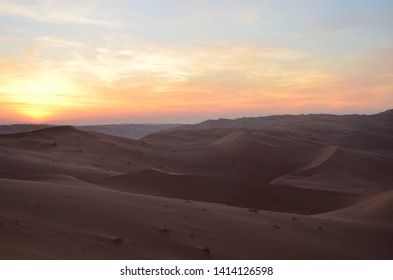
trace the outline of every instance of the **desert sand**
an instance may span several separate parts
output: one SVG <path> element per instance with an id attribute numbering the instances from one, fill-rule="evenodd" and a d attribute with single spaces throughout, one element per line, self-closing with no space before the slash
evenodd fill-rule
<path id="1" fill-rule="evenodd" d="M 92 131 L 83 131 L 70 126 L 51 127 L 29 132 L 0 135 L 0 259 L 393 259 L 393 114 L 391 110 L 373 115 L 289 115 L 253 118 L 211 120 L 195 125 L 180 126 L 149 135 L 139 140 L 128 139 Z"/>

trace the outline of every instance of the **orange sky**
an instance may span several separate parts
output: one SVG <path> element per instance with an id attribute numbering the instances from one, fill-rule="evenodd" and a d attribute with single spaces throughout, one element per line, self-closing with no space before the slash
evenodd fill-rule
<path id="1" fill-rule="evenodd" d="M 356 6 L 346 5 L 340 9 L 313 3 L 307 12 L 295 7 L 283 10 L 284 4 L 291 6 L 290 1 L 281 1 L 283 6 L 273 1 L 227 1 L 225 10 L 220 9 L 225 2 L 191 1 L 194 6 L 191 10 L 180 1 L 116 1 L 107 2 L 85 0 L 83 6 L 73 1 L 0 1 L 0 17 L 4 23 L 0 35 L 0 104 L 2 111 L 0 122 L 62 123 L 177 122 L 196 122 L 211 118 L 252 116 L 293 113 L 373 113 L 393 107 L 393 37 L 388 24 L 393 23 L 386 9 L 391 7 L 390 2 L 360 1 Z M 313 17 L 307 15 L 314 11 Z M 156 5 L 158 10 L 151 10 Z"/>

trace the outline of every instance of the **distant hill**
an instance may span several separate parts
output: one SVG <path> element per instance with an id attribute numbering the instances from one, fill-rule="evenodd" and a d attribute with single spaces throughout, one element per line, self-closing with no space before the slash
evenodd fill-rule
<path id="1" fill-rule="evenodd" d="M 74 126 L 82 130 L 98 132 L 116 136 L 134 139 L 138 139 L 148 135 L 154 133 L 164 130 L 181 126 L 180 124 L 112 124 L 108 125 L 96 125 Z M 29 132 L 45 128 L 49 128 L 57 125 L 41 124 L 43 125 L 29 124 L 14 124 L 12 125 L 0 125 L 0 134 L 9 134 L 23 132 Z"/>
<path id="2" fill-rule="evenodd" d="M 356 114 L 350 115 L 316 114 L 300 115 L 278 115 L 262 117 L 246 117 L 235 119 L 225 119 L 209 120 L 193 125 L 184 125 L 167 131 L 149 135 L 144 138 L 147 141 L 164 143 L 183 142 L 185 143 L 203 141 L 204 144 L 211 143 L 235 131 L 245 131 L 249 134 L 258 135 L 283 136 L 310 141 L 326 145 L 339 145 L 353 148 L 356 147 L 362 149 L 368 148 L 389 149 L 393 148 L 393 110 L 389 110 L 377 114 L 367 115 L 358 115 Z"/>
<path id="3" fill-rule="evenodd" d="M 203 129 L 216 128 L 214 127 L 236 129 L 240 128 L 257 129 L 298 128 L 296 129 L 312 128 L 314 123 L 318 123 L 324 126 L 330 127 L 342 124 L 353 129 L 364 129 L 365 127 L 370 128 L 376 124 L 378 125 L 374 129 L 378 130 L 378 127 L 382 126 L 393 128 L 393 109 L 376 114 L 368 115 L 353 114 L 349 115 L 317 114 L 287 115 L 276 115 L 261 117 L 245 117 L 234 119 L 227 119 L 207 120 L 194 125 L 185 125 L 180 128 L 184 129 Z"/>
<path id="4" fill-rule="evenodd" d="M 42 124 L 43 125 L 29 124 L 13 124 L 11 125 L 0 125 L 0 134 L 8 134 L 24 132 L 29 132 L 41 129 L 46 128 L 52 127 L 52 125 Z"/>
<path id="5" fill-rule="evenodd" d="M 139 139 L 148 135 L 154 133 L 176 127 L 181 126 L 181 124 L 111 124 L 109 125 L 98 125 L 76 126 L 76 127 L 82 130 L 98 132 L 117 136 L 122 137 L 135 139 Z"/>

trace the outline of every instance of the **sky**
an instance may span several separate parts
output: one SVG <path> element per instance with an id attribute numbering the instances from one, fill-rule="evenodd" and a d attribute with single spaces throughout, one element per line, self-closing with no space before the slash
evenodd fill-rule
<path id="1" fill-rule="evenodd" d="M 393 108 L 393 1 L 389 0 L 286 0 L 82 0 L 0 0 L 0 123 L 41 123 L 74 124 L 125 123 L 196 123 L 207 119 L 284 114 L 328 113 L 339 114 L 371 114 Z"/>

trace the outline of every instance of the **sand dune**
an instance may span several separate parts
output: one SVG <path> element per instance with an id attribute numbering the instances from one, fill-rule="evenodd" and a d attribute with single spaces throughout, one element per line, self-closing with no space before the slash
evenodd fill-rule
<path id="1" fill-rule="evenodd" d="M 138 139 L 150 134 L 165 130 L 179 126 L 179 124 L 113 124 L 109 125 L 91 125 L 77 126 L 77 128 L 84 131 L 95 132 L 118 136 L 128 138 L 134 139 Z M 50 125 L 20 124 L 15 125 L 0 125 L 0 134 L 5 134 L 25 132 L 29 132 L 45 128 L 53 127 L 56 125 Z"/>
<path id="2" fill-rule="evenodd" d="M 183 258 L 190 259 L 285 258 L 308 258 L 312 259 L 351 258 L 389 258 L 392 229 L 370 227 L 366 224 L 347 223 L 338 220 L 261 211 L 254 213 L 246 209 L 202 202 L 188 202 L 181 200 L 129 194 L 101 189 L 88 189 L 75 186 L 1 179 L 1 239 L 2 244 L 1 257 L 11 259 L 52 259 L 84 258 L 93 259 L 131 258 L 148 259 L 174 259 Z"/>
<path id="3" fill-rule="evenodd" d="M 318 167 L 319 166 L 331 159 L 336 152 L 338 148 L 337 146 L 328 146 L 324 148 L 323 148 L 316 158 L 304 166 L 299 169 L 298 171 L 303 171 Z"/>
<path id="4" fill-rule="evenodd" d="M 391 159 L 385 156 L 385 152 L 379 153 L 371 153 L 367 151 L 363 151 L 351 150 L 347 148 L 339 148 L 330 147 L 322 151 L 312 162 L 296 171 L 277 178 L 271 183 L 281 185 L 288 185 L 323 190 L 332 190 L 340 192 L 353 193 L 374 193 L 391 189 L 392 176 L 393 168 Z"/>
<path id="5" fill-rule="evenodd" d="M 321 115 L 281 116 L 209 121 L 158 132 L 139 140 L 127 139 L 97 132 L 87 132 L 68 126 L 45 128 L 37 131 L 0 135 L 0 258 L 5 259 L 288 259 L 392 259 L 392 237 L 393 141 L 392 110 L 374 115 L 357 115 L 343 116 Z"/>
<path id="6" fill-rule="evenodd" d="M 345 208 L 321 215 L 321 217 L 329 216 L 347 220 L 350 221 L 362 221 L 368 223 L 381 223 L 385 226 L 393 228 L 393 191 L 389 191 L 381 194 L 378 194 L 366 200 L 351 206 L 347 208 Z"/>
<path id="7" fill-rule="evenodd" d="M 113 189 L 133 193 L 198 201 L 226 204 L 241 207 L 293 213 L 310 214 L 320 213 L 354 204 L 362 199 L 362 195 L 345 194 L 334 192 L 313 190 L 286 186 L 260 185 L 248 185 L 241 181 L 230 180 L 225 178 L 211 177 L 177 174 L 170 174 L 156 170 L 145 170 L 139 172 L 106 178 L 96 184 Z"/>

